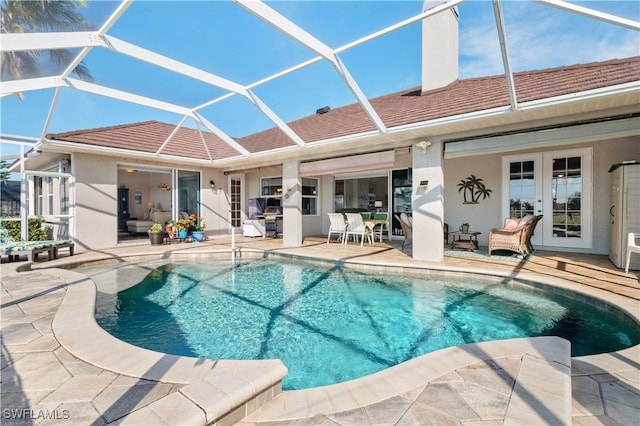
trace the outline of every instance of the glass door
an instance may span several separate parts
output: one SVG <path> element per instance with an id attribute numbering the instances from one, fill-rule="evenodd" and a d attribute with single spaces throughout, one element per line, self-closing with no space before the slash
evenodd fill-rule
<path id="1" fill-rule="evenodd" d="M 521 217 L 527 214 L 543 214 L 543 218 L 536 227 L 532 239 L 533 245 L 541 245 L 553 247 L 578 248 L 591 248 L 591 149 L 586 149 L 571 150 L 529 154 L 503 157 L 503 191 L 502 208 L 504 217 Z"/>
<path id="2" fill-rule="evenodd" d="M 184 214 L 182 213 L 200 215 L 200 173 L 196 171 L 176 170 L 176 189 L 177 205 L 178 218 Z"/>
<path id="3" fill-rule="evenodd" d="M 558 152 L 546 153 L 544 157 L 544 184 L 546 189 L 544 203 L 546 207 L 543 219 L 544 227 L 546 231 L 544 235 L 544 245 L 561 247 L 584 248 L 591 248 L 591 149 L 579 149 Z"/>
<path id="4" fill-rule="evenodd" d="M 243 184 L 243 175 L 234 175 L 229 177 L 230 199 L 230 223 L 232 228 L 241 229 L 244 219 L 244 209 L 242 203 L 243 198 L 242 194 Z"/>
<path id="5" fill-rule="evenodd" d="M 527 154 L 523 155 L 503 157 L 503 197 L 502 202 L 504 218 L 512 217 L 519 218 L 529 214 L 538 215 L 543 213 L 543 208 L 542 199 L 543 195 L 542 172 L 542 154 Z M 542 222 L 539 222 L 532 238 L 532 244 L 537 245 L 542 245 Z"/>

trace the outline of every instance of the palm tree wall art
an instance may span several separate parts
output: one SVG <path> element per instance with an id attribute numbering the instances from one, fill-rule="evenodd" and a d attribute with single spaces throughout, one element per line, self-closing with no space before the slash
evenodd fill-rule
<path id="1" fill-rule="evenodd" d="M 484 199 L 489 198 L 493 190 L 486 188 L 482 178 L 478 178 L 473 174 L 458 183 L 458 192 L 463 192 L 463 204 L 478 204 L 481 196 Z"/>

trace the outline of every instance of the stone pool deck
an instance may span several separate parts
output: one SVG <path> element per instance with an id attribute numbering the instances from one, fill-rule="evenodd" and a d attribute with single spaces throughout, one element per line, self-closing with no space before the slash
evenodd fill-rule
<path id="1" fill-rule="evenodd" d="M 327 387 L 279 393 L 278 380 L 287 371 L 277 362 L 265 362 L 254 366 L 158 355 L 121 343 L 97 329 L 91 318 L 96 287 L 74 272 L 59 268 L 74 264 L 104 260 L 198 257 L 229 251 L 229 238 L 218 238 L 203 244 L 178 244 L 156 247 L 145 245 L 121 247 L 105 252 L 86 252 L 48 262 L 2 264 L 1 314 L 2 348 L 2 424 L 204 424 L 215 422 L 222 424 L 296 425 L 305 424 L 350 425 L 373 424 L 598 424 L 619 425 L 635 424 L 640 418 L 640 346 L 618 352 L 570 359 L 566 342 L 556 338 L 522 339 L 462 346 L 426 355 L 367 378 Z M 398 265 L 408 268 L 436 268 L 448 271 L 493 272 L 502 276 L 535 279 L 595 296 L 640 318 L 640 286 L 637 273 L 627 274 L 614 268 L 604 256 L 582 255 L 539 252 L 525 263 L 449 254 L 442 263 L 416 262 L 394 245 L 377 243 L 371 247 L 327 245 L 320 239 L 307 239 L 302 248 L 284 249 L 280 241 L 238 238 L 239 256 L 265 251 L 387 268 Z"/>

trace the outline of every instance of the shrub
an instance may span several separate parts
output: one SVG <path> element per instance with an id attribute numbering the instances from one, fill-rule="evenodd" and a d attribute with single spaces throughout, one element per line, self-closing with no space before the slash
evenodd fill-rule
<path id="1" fill-rule="evenodd" d="M 28 241 L 42 241 L 47 239 L 46 231 L 42 227 L 42 223 L 45 221 L 41 218 L 28 218 Z M 21 241 L 21 234 L 20 229 L 21 225 L 21 221 L 17 220 L 2 220 L 0 222 L 0 226 L 6 229 L 16 241 Z"/>

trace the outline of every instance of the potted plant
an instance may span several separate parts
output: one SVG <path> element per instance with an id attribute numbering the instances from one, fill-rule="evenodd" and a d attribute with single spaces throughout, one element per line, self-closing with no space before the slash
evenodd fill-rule
<path id="1" fill-rule="evenodd" d="M 165 222 L 164 228 L 166 233 L 170 239 L 176 238 L 174 226 L 175 225 L 174 221 L 170 220 L 169 220 Z"/>
<path id="2" fill-rule="evenodd" d="M 156 222 L 147 232 L 149 236 L 152 245 L 161 245 L 164 243 L 165 231 L 162 225 Z"/>
<path id="3" fill-rule="evenodd" d="M 194 213 L 189 217 L 192 221 L 191 229 L 192 237 L 195 242 L 200 242 L 204 240 L 205 223 L 203 222 L 204 218 L 202 217 L 197 217 Z"/>
<path id="4" fill-rule="evenodd" d="M 191 229 L 192 223 L 190 219 L 179 219 L 181 220 L 177 220 L 174 226 L 175 231 L 178 233 L 178 238 L 182 239 L 186 238 L 190 229 Z"/>

